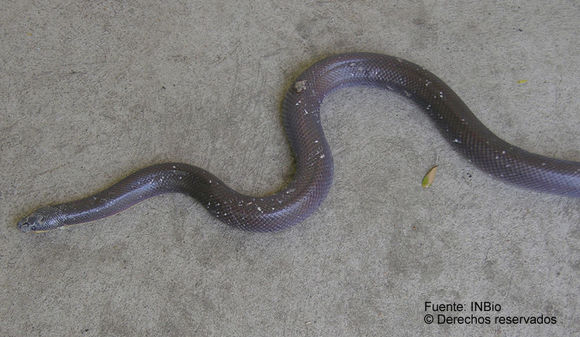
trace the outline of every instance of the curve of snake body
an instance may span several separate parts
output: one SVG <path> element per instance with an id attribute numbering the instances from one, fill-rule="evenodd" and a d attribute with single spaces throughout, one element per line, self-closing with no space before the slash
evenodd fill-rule
<path id="1" fill-rule="evenodd" d="M 175 192 L 188 194 L 199 201 L 217 218 L 227 224 L 249 231 L 272 231 L 286 228 L 303 220 L 315 211 L 328 194 L 333 179 L 333 159 L 320 122 L 320 106 L 325 96 L 334 90 L 348 86 L 367 85 L 397 92 L 409 98 L 422 108 L 453 147 L 482 170 L 506 182 L 539 191 L 580 198 L 580 163 L 550 158 L 528 152 L 501 140 L 480 122 L 463 102 L 444 82 L 420 66 L 396 57 L 369 53 L 350 53 L 332 56 L 317 62 L 299 76 L 287 93 L 282 106 L 283 124 L 296 161 L 296 171 L 292 180 L 285 188 L 274 194 L 262 197 L 247 196 L 234 191 L 212 174 L 200 168 L 182 163 L 168 163 L 151 166 L 138 171 L 110 187 L 90 197 L 62 204 L 41 208 L 19 221 L 18 228 L 24 232 L 49 230 L 65 225 L 87 222 L 112 215 L 150 197 L 164 193 Z"/>

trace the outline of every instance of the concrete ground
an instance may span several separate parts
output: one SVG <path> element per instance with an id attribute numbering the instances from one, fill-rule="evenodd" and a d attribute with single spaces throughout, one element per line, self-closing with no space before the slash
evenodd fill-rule
<path id="1" fill-rule="evenodd" d="M 335 158 L 336 178 L 328 198 L 313 216 L 289 230 L 267 234 L 247 233 L 222 225 L 191 199 L 178 194 L 158 197 L 104 220 L 37 235 L 20 233 L 15 226 L 18 219 L 39 206 L 69 200 L 96 192 L 138 168 L 163 161 L 182 161 L 206 168 L 240 191 L 260 195 L 279 188 L 292 172 L 290 154 L 281 128 L 279 106 L 285 89 L 302 69 L 327 54 L 349 51 L 372 51 L 395 55 L 419 63 L 444 79 L 494 132 L 510 142 L 534 152 L 580 162 L 580 39 L 580 8 L 577 1 L 390 1 L 310 1 L 304 5 L 285 1 L 20 1 L 5 1 L 0 12 L 0 336 L 580 336 L 580 200 L 521 190 L 492 179 L 452 151 L 420 110 L 405 99 L 379 90 L 354 88 L 334 93 L 323 106 L 323 122 Z M 494 311 L 444 311 L 445 317 L 555 317 L 555 324 L 508 323 L 437 324 L 439 311 L 425 310 L 425 302 L 468 305 L 473 301 L 494 301 Z M 424 173 L 436 162 L 440 167 L 433 187 L 425 191 L 419 186 Z M 435 323 L 425 324 L 426 314 L 434 314 Z"/>

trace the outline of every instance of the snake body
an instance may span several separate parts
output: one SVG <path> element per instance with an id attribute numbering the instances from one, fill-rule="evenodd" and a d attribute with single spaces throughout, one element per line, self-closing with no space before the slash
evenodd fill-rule
<path id="1" fill-rule="evenodd" d="M 339 88 L 362 85 L 384 88 L 408 97 L 422 108 L 453 147 L 482 170 L 506 182 L 530 189 L 573 197 L 580 197 L 580 163 L 550 158 L 528 152 L 506 142 L 496 136 L 478 120 L 462 100 L 441 80 L 421 66 L 396 57 L 369 53 L 349 53 L 329 57 L 314 64 L 297 78 L 285 96 L 282 107 L 283 125 L 296 161 L 296 171 L 292 180 L 285 188 L 274 194 L 262 197 L 247 196 L 234 191 L 212 174 L 200 168 L 182 163 L 168 163 L 151 166 L 138 171 L 99 193 L 83 199 L 39 209 L 19 222 L 17 227 L 24 232 L 49 230 L 65 225 L 87 222 L 112 215 L 155 195 L 172 192 L 189 194 L 207 208 L 209 212 L 225 223 L 248 231 L 272 231 L 286 228 L 303 220 L 315 211 L 328 194 L 333 179 L 333 159 L 320 122 L 320 107 L 326 95 Z"/>

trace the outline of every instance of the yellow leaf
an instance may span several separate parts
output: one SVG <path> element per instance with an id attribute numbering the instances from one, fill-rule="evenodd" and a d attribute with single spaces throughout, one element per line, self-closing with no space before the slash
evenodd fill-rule
<path id="1" fill-rule="evenodd" d="M 529 80 L 524 80 L 526 79 L 517 81 L 518 84 L 523 84 L 527 82 Z"/>
<path id="2" fill-rule="evenodd" d="M 422 181 L 422 186 L 423 188 L 427 188 L 431 186 L 435 178 L 436 170 L 437 172 L 438 165 L 435 165 L 427 172 Z"/>

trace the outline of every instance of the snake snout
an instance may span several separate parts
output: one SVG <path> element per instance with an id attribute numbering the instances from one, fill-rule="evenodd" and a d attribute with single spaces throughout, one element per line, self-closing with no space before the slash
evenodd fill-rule
<path id="1" fill-rule="evenodd" d="M 45 217 L 40 214 L 34 213 L 20 220 L 17 225 L 19 229 L 23 232 L 37 231 L 41 231 L 44 230 L 45 224 Z"/>
<path id="2" fill-rule="evenodd" d="M 21 219 L 17 224 L 20 231 L 25 232 L 40 232 L 49 229 L 58 227 L 58 224 L 55 218 L 46 212 L 50 210 L 49 208 L 41 208 L 33 213 Z"/>
<path id="3" fill-rule="evenodd" d="M 31 214 L 23 218 L 17 223 L 17 227 L 23 232 L 40 232 L 56 228 L 62 226 L 60 211 L 56 208 L 49 206 L 38 209 Z"/>
<path id="4" fill-rule="evenodd" d="M 37 226 L 35 217 L 33 216 L 27 216 L 19 221 L 17 225 L 18 229 L 22 231 L 23 232 L 27 232 L 36 230 Z"/>

